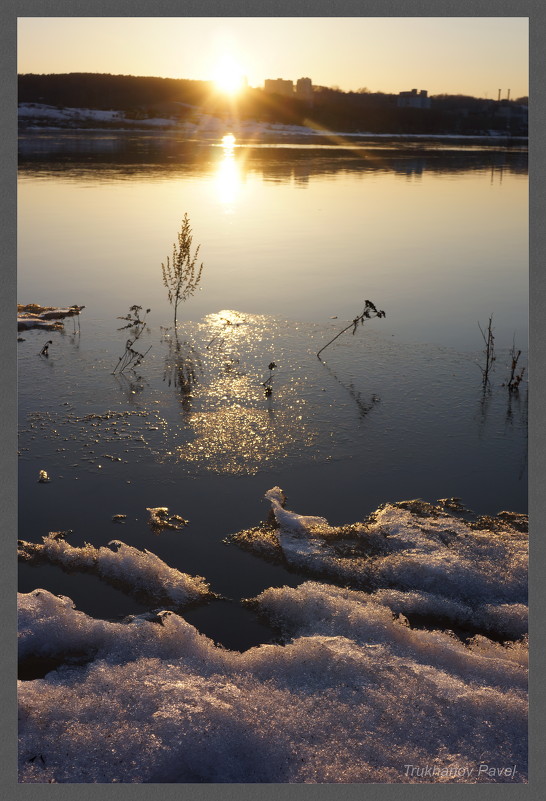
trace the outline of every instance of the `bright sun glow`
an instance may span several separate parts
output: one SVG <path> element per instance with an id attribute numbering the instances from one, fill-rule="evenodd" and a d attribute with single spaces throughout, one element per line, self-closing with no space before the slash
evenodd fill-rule
<path id="1" fill-rule="evenodd" d="M 244 87 L 244 75 L 240 66 L 233 59 L 224 59 L 218 67 L 216 71 L 214 80 L 217 88 L 224 93 L 231 95 L 237 94 Z"/>
<path id="2" fill-rule="evenodd" d="M 234 135 L 230 133 L 225 135 L 222 139 L 222 147 L 226 150 L 233 149 L 234 145 L 235 145 L 236 139 Z"/>

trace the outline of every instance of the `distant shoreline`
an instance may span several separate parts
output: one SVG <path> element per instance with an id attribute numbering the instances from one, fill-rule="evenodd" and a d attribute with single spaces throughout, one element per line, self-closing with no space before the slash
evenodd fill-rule
<path id="1" fill-rule="evenodd" d="M 528 145 L 528 136 L 514 136 L 497 131 L 491 131 L 480 134 L 438 133 L 399 133 L 360 131 L 334 131 L 289 124 L 228 119 L 199 113 L 192 121 L 179 122 L 168 118 L 154 118 L 134 120 L 126 117 L 122 111 L 98 111 L 93 109 L 59 108 L 42 104 L 19 104 L 19 136 L 57 133 L 76 134 L 129 134 L 144 133 L 158 135 L 178 135 L 188 139 L 197 138 L 202 141 L 216 142 L 227 134 L 235 135 L 235 146 L 251 142 L 259 146 L 272 138 L 284 140 L 299 138 L 304 141 L 341 147 L 345 144 L 352 146 L 359 140 L 366 142 L 391 140 L 396 141 L 430 141 L 490 144 L 513 143 L 520 145 Z"/>

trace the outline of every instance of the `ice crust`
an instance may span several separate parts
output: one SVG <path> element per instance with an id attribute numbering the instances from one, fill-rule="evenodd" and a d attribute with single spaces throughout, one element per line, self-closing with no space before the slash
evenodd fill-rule
<path id="1" fill-rule="evenodd" d="M 76 783 L 308 783 L 527 782 L 527 654 L 525 589 L 526 535 L 505 522 L 475 527 L 435 508 L 406 503 L 383 506 L 366 523 L 334 528 L 324 519 L 286 511 L 283 492 L 276 487 L 268 493 L 277 527 L 264 529 L 264 539 L 274 536 L 287 560 L 301 569 L 338 577 L 340 583 L 364 575 L 369 586 L 354 589 L 310 580 L 296 587 L 268 588 L 252 602 L 282 633 L 284 644 L 260 645 L 241 654 L 218 647 L 172 610 L 158 611 L 116 622 L 93 619 L 75 609 L 72 600 L 39 589 L 19 596 L 19 639 L 21 659 L 63 657 L 65 663 L 40 679 L 19 682 L 20 724 L 20 781 Z M 170 585 L 171 569 L 151 554 L 117 543 L 117 549 L 75 548 L 50 533 L 43 545 L 21 544 L 22 554 L 28 558 L 42 557 L 77 569 L 94 568 L 104 577 L 112 575 L 145 586 L 175 586 L 177 592 L 208 590 L 202 579 L 185 577 L 182 583 Z M 475 629 L 504 632 L 505 643 L 480 634 L 463 640 L 444 627 L 416 628 L 411 616 L 431 614 L 474 623 Z M 517 766 L 509 777 L 477 772 L 483 764 L 503 768 Z M 348 543 L 357 555 L 337 557 L 335 549 Z M 407 765 L 430 768 L 425 777 L 409 773 Z M 70 664 L 70 656 L 84 654 L 87 664 Z"/>
<path id="2" fill-rule="evenodd" d="M 512 639 L 520 637 L 527 631 L 527 580 L 528 536 L 499 516 L 493 530 L 484 523 L 479 527 L 445 512 L 441 508 L 420 502 L 405 502 L 383 505 L 365 523 L 336 527 L 330 526 L 324 518 L 300 515 L 284 508 L 285 496 L 280 487 L 273 487 L 265 496 L 271 503 L 277 527 L 275 532 L 283 557 L 289 565 L 317 577 L 327 576 L 337 582 L 368 589 L 393 588 L 407 593 L 391 596 L 391 601 L 400 612 L 444 616 L 461 625 L 468 624 Z M 261 543 L 259 533 L 254 529 L 246 544 L 258 553 L 270 539 L 271 533 L 264 530 Z M 238 538 L 245 544 L 244 531 Z M 345 556 L 348 547 L 351 555 Z"/>
<path id="3" fill-rule="evenodd" d="M 51 330 L 62 330 L 64 327 L 63 323 L 59 320 L 47 320 L 34 316 L 29 315 L 25 317 L 18 316 L 17 321 L 17 326 L 19 331 L 37 328 Z"/>
<path id="4" fill-rule="evenodd" d="M 187 646 L 186 639 L 197 640 L 202 636 L 182 618 L 168 610 L 152 615 L 147 614 L 131 616 L 122 623 L 109 622 L 92 618 L 74 608 L 74 604 L 70 598 L 54 595 L 42 588 L 19 596 L 18 635 L 19 660 L 31 657 L 56 657 L 72 653 L 85 654 L 99 658 L 106 655 L 111 662 L 125 662 L 149 656 L 171 658 L 183 655 Z M 165 625 L 172 614 L 172 621 Z"/>
<path id="5" fill-rule="evenodd" d="M 133 593 L 142 594 L 158 602 L 181 607 L 213 595 L 205 579 L 199 576 L 191 576 L 169 566 L 153 553 L 147 550 L 141 551 L 118 540 L 112 540 L 107 547 L 96 548 L 89 544 L 79 547 L 72 546 L 55 532 L 51 532 L 43 538 L 43 544 L 20 541 L 18 552 L 20 559 L 30 561 L 48 561 L 69 570 L 91 571 L 97 574 L 104 580 L 121 586 Z"/>

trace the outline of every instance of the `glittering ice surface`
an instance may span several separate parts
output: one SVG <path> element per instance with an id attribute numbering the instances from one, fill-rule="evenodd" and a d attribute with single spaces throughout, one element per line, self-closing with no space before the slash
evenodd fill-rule
<path id="1" fill-rule="evenodd" d="M 526 469 L 524 441 L 526 405 L 523 390 L 518 396 L 503 392 L 481 397 L 476 355 L 423 345 L 408 346 L 381 335 L 386 320 L 371 320 L 357 335 L 339 339 L 317 359 L 316 352 L 341 328 L 340 321 L 322 325 L 224 309 L 195 323 L 181 323 L 177 329 L 152 329 L 143 335 L 143 347 L 152 346 L 137 375 L 111 376 L 119 343 L 101 329 L 64 335 L 50 347 L 49 359 L 36 362 L 37 335 L 20 345 L 20 454 L 22 466 L 33 455 L 43 455 L 52 475 L 70 478 L 74 467 L 96 477 L 101 470 L 126 479 L 132 466 L 147 459 L 193 476 L 222 475 L 254 476 L 260 472 L 300 467 L 304 465 L 345 462 L 372 475 L 369 482 L 388 477 L 389 485 L 405 483 L 408 472 L 446 474 L 445 482 L 467 499 L 472 491 L 470 478 L 496 463 L 497 477 L 516 498 Z M 264 390 L 269 363 L 275 363 L 268 397 Z M 474 462 L 468 466 L 468 452 L 472 451 Z M 448 446 L 453 459 L 443 458 Z"/>
<path id="2" fill-rule="evenodd" d="M 21 508 L 20 558 L 29 571 L 45 567 L 110 586 L 139 602 L 128 616 L 89 617 L 52 582 L 20 595 L 20 781 L 25 782 L 407 782 L 428 780 L 405 766 L 433 766 L 430 781 L 526 781 L 527 536 L 518 514 L 470 520 L 444 506 L 421 502 L 387 503 L 361 522 L 339 525 L 322 515 L 292 512 L 275 480 L 288 480 L 293 471 L 331 464 L 336 467 L 337 490 L 322 476 L 322 498 L 334 506 L 343 481 L 353 482 L 365 515 L 369 510 L 362 489 L 417 473 L 421 464 L 446 466 L 444 439 L 460 449 L 460 465 L 469 449 L 488 464 L 496 452 L 498 464 L 518 471 L 524 401 L 513 397 L 508 426 L 501 434 L 492 429 L 506 413 L 497 393 L 476 414 L 467 401 L 475 364 L 452 351 L 395 346 L 369 329 L 347 343 L 339 341 L 321 364 L 315 353 L 331 334 L 324 327 L 225 310 L 155 336 L 143 376 L 117 379 L 109 374 L 111 357 L 96 350 L 105 334 L 97 332 L 93 351 L 77 334 L 57 341 L 47 362 L 22 351 L 21 486 L 36 501 Z M 188 526 L 156 535 L 149 527 L 149 509 L 165 508 L 189 518 Z M 246 507 L 267 489 L 274 519 L 250 529 Z M 256 640 L 222 648 L 221 619 L 233 628 L 251 624 Z M 518 765 L 514 776 L 479 773 L 480 761 L 503 769 Z M 424 362 L 436 377 L 423 393 L 421 387 Z M 199 630 L 183 616 L 197 604 Z M 216 614 L 214 641 L 201 633 Z M 263 388 L 273 361 L 272 394 Z M 49 483 L 38 483 L 39 470 L 48 470 Z M 454 473 L 441 478 L 450 490 Z M 124 527 L 112 527 L 113 518 L 124 519 Z M 50 533 L 70 526 L 72 535 Z M 215 476 L 230 485 L 207 484 Z M 244 594 L 251 577 L 258 587 Z"/>

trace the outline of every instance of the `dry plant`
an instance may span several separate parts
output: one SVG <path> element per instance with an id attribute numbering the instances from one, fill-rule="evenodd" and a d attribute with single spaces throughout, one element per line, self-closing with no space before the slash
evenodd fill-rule
<path id="1" fill-rule="evenodd" d="M 191 254 L 192 236 L 192 231 L 187 213 L 185 213 L 182 222 L 181 229 L 178 235 L 178 242 L 173 244 L 172 261 L 168 256 L 166 264 L 162 264 L 163 283 L 168 292 L 169 301 L 174 308 L 174 323 L 175 329 L 177 322 L 177 312 L 179 301 L 184 301 L 193 295 L 201 279 L 203 264 L 197 268 L 197 258 L 200 248 L 199 244 L 193 255 Z"/>
<path id="2" fill-rule="evenodd" d="M 510 354 L 511 360 L 511 371 L 510 378 L 507 385 L 510 392 L 517 392 L 525 371 L 525 367 L 521 368 L 519 373 L 516 372 L 519 358 L 521 355 L 521 349 L 516 350 L 515 341 L 515 337 Z"/>
<path id="3" fill-rule="evenodd" d="M 482 373 L 484 388 L 489 382 L 489 374 L 491 371 L 496 358 L 494 352 L 494 338 L 492 324 L 492 314 L 489 319 L 487 329 L 484 331 L 478 321 L 478 326 L 485 344 L 485 348 L 483 352 L 485 356 L 485 367 L 478 365 Z"/>
<path id="4" fill-rule="evenodd" d="M 261 384 L 265 389 L 265 394 L 268 396 L 272 394 L 272 383 L 273 371 L 276 367 L 276 363 L 272 362 L 268 365 L 269 375 L 267 379 Z"/>
<path id="5" fill-rule="evenodd" d="M 132 337 L 126 341 L 124 354 L 118 358 L 118 363 L 114 369 L 112 375 L 117 372 L 122 373 L 127 369 L 139 366 L 142 361 L 151 348 L 142 353 L 132 347 L 140 337 L 146 326 L 146 316 L 151 310 L 147 308 L 143 319 L 139 319 L 143 306 L 134 305 L 129 309 L 129 313 L 123 317 L 118 317 L 118 319 L 127 321 L 127 324 L 117 330 L 133 329 Z"/>
<path id="6" fill-rule="evenodd" d="M 317 356 L 320 360 L 320 354 L 331 344 L 340 337 L 340 336 L 351 328 L 353 328 L 352 334 L 355 334 L 359 324 L 362 325 L 366 319 L 370 319 L 375 317 L 381 318 L 386 316 L 385 312 L 377 309 L 371 301 L 365 299 L 365 305 L 361 314 L 354 318 L 351 323 L 344 328 L 324 346 L 318 351 Z"/>

